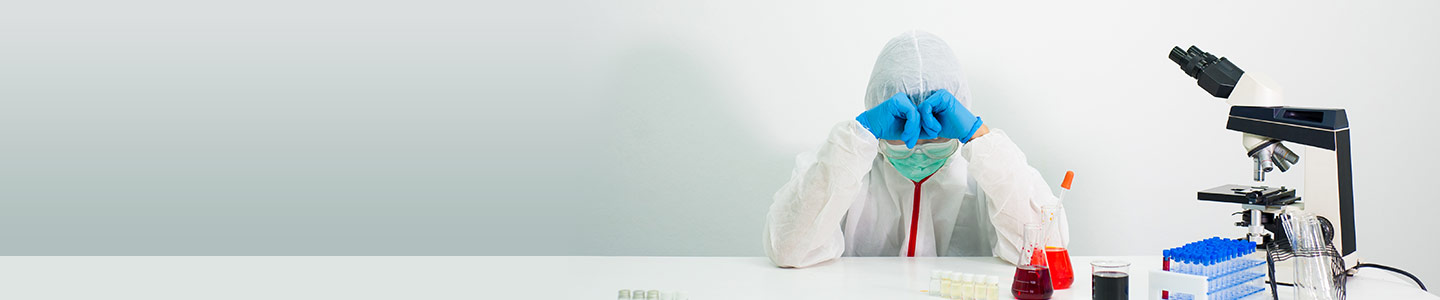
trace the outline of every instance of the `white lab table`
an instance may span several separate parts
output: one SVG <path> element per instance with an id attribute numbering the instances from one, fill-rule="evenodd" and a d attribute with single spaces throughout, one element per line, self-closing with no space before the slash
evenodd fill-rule
<path id="1" fill-rule="evenodd" d="M 920 293 L 927 288 L 931 270 L 940 269 L 1001 276 L 1003 299 L 1009 299 L 1008 284 L 1015 268 L 995 258 L 845 258 L 804 269 L 777 269 L 764 257 L 501 257 L 489 256 L 409 257 L 386 256 L 374 257 L 216 257 L 212 256 L 166 257 L 127 256 L 123 257 L 0 257 L 0 299 L 614 299 L 619 289 L 683 291 L 692 299 L 940 299 Z M 1364 269 L 1349 283 L 1349 299 L 1440 299 L 1414 287 L 1413 283 L 1380 270 Z M 1072 289 L 1056 291 L 1053 299 L 1090 299 L 1088 262 L 1099 259 L 1118 259 L 1132 262 L 1130 285 L 1132 299 L 1144 299 L 1148 270 L 1159 268 L 1159 256 L 1128 257 L 1072 257 L 1077 276 Z M 1289 287 L 1280 287 L 1282 298 L 1289 298 Z"/>

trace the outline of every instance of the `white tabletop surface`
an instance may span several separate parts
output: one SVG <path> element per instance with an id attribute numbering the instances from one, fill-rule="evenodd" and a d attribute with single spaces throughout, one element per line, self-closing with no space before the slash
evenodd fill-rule
<path id="1" fill-rule="evenodd" d="M 1008 284 L 1015 268 L 995 258 L 845 258 L 804 269 L 779 269 L 762 257 L 498 257 L 494 256 L 382 257 L 214 257 L 131 257 L 0 257 L 0 299 L 614 299 L 619 289 L 683 291 L 692 299 L 939 299 L 919 292 L 927 288 L 930 272 L 939 269 L 1001 276 L 1003 299 L 1009 299 Z M 1363 269 L 1348 286 L 1350 299 L 1440 299 L 1414 287 L 1413 283 L 1380 270 Z M 1159 257 L 1072 257 L 1077 276 L 1072 289 L 1056 291 L 1053 299 L 1089 299 L 1089 261 L 1105 258 L 1131 261 L 1131 299 L 1144 299 L 1147 270 L 1159 267 Z M 1281 287 L 1282 298 L 1289 298 L 1287 287 Z"/>

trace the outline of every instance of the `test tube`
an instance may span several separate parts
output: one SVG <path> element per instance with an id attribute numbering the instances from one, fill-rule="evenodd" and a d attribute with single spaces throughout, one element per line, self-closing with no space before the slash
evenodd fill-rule
<path id="1" fill-rule="evenodd" d="M 1091 262 L 1092 270 L 1092 299 L 1097 300 L 1121 300 L 1128 299 L 1128 272 L 1129 262 L 1121 261 L 1106 260 Z"/>

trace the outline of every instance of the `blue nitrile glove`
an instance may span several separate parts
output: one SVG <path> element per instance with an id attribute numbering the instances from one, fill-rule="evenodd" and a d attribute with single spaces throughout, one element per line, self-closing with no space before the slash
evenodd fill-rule
<path id="1" fill-rule="evenodd" d="M 916 145 L 920 132 L 920 115 L 916 108 L 907 95 L 903 93 L 897 93 L 888 100 L 865 112 L 856 117 L 857 121 L 879 139 L 890 140 L 901 140 L 905 142 L 908 148 L 912 148 Z"/>
<path id="2" fill-rule="evenodd" d="M 943 138 L 959 139 L 963 143 L 968 142 L 977 129 L 983 125 L 983 121 L 972 113 L 965 107 L 948 90 L 942 89 L 935 92 L 917 107 L 924 123 L 922 127 L 930 131 L 938 130 L 938 137 Z"/>

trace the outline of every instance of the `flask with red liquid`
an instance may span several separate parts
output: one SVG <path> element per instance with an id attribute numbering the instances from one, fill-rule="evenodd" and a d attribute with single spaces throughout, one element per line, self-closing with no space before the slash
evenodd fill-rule
<path id="1" fill-rule="evenodd" d="M 1017 267 L 1012 286 L 1012 294 L 1016 299 L 1025 300 L 1037 300 L 1050 299 L 1053 293 L 1053 289 L 1049 267 L 1043 245 L 1041 224 L 1025 224 L 1024 241 L 1020 250 L 1021 257 L 1018 262 L 1023 264 Z"/>
<path id="2" fill-rule="evenodd" d="M 1066 245 L 1059 231 L 1060 217 L 1063 211 L 1063 200 L 1066 193 L 1070 188 L 1074 177 L 1074 171 L 1067 171 L 1061 186 L 1060 194 L 1057 198 L 1057 204 L 1042 207 L 1044 249 L 1045 255 L 1049 263 L 1054 289 L 1058 290 L 1067 289 L 1074 283 L 1074 277 L 1071 262 Z"/>
<path id="3" fill-rule="evenodd" d="M 1055 205 L 1047 205 L 1042 207 L 1042 216 L 1044 216 L 1044 236 L 1047 241 L 1044 245 L 1044 254 L 1049 264 L 1054 289 L 1058 290 L 1067 289 L 1073 284 L 1074 279 L 1073 272 L 1069 255 L 1062 238 L 1059 237 L 1059 226 L 1057 221 L 1060 209 Z"/>

